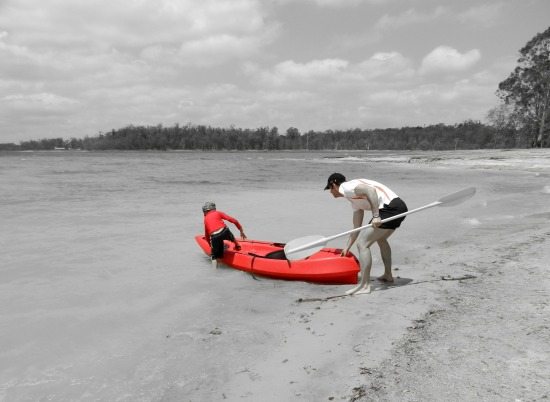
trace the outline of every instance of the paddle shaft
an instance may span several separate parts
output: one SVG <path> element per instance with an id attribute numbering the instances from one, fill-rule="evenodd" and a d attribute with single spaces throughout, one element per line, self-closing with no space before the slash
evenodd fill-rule
<path id="1" fill-rule="evenodd" d="M 394 220 L 395 220 L 413 213 L 418 212 L 422 210 L 440 205 L 441 203 L 440 201 L 436 201 L 429 204 L 400 214 L 389 217 L 385 219 L 381 220 L 381 224 Z M 351 229 L 345 232 L 328 237 L 326 239 L 327 242 L 347 235 L 373 226 L 373 223 L 368 224 L 357 228 Z"/>
<path id="2" fill-rule="evenodd" d="M 348 231 L 324 238 L 311 243 L 300 246 L 294 249 L 288 251 L 288 253 L 293 253 L 301 251 L 321 244 L 325 244 L 333 240 L 350 234 L 356 232 L 366 229 L 373 226 L 371 222 L 369 224 L 349 230 Z M 390 217 L 383 220 L 381 220 L 381 224 L 406 216 L 410 214 L 418 212 L 442 204 L 442 201 L 436 201 L 421 207 L 396 215 Z"/>

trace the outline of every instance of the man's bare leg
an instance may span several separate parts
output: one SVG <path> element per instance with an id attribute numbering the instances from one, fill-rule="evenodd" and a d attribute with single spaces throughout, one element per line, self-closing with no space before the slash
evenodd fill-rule
<path id="1" fill-rule="evenodd" d="M 387 244 L 388 247 L 383 250 L 390 253 L 382 256 L 386 270 L 386 264 L 389 263 L 388 267 L 391 275 L 391 250 L 388 245 L 387 240 L 395 230 L 390 229 L 369 228 L 361 232 L 357 240 L 358 254 L 358 259 L 360 263 L 361 271 L 361 277 L 359 285 L 345 292 L 349 295 L 369 293 L 371 292 L 370 281 L 370 274 L 372 266 L 372 256 L 370 248 L 373 243 L 381 241 Z"/>
<path id="2" fill-rule="evenodd" d="M 372 265 L 372 255 L 369 247 L 358 247 L 359 250 L 358 255 L 358 259 L 360 263 L 361 272 L 360 279 L 360 283 L 355 287 L 345 292 L 348 296 L 359 292 L 362 293 L 370 293 L 370 273 Z"/>
<path id="3" fill-rule="evenodd" d="M 391 230 L 391 233 L 377 241 L 380 248 L 382 259 L 384 266 L 384 274 L 377 279 L 382 282 L 388 282 L 390 283 L 394 281 L 392 274 L 392 259 L 391 248 L 387 240 L 391 234 L 395 231 Z"/>

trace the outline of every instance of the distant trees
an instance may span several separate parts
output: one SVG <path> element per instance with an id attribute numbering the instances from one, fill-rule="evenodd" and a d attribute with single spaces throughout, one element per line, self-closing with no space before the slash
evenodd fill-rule
<path id="1" fill-rule="evenodd" d="M 14 143 L 0 143 L 0 151 L 15 151 L 20 150 L 20 146 Z"/>
<path id="2" fill-rule="evenodd" d="M 130 126 L 82 139 L 72 138 L 66 141 L 61 138 L 22 142 L 18 146 L 14 144 L 0 144 L 0 150 L 43 150 L 59 148 L 91 150 L 263 150 L 333 150 L 337 149 L 354 150 L 444 150 L 467 149 L 500 148 L 512 146 L 513 128 L 488 126 L 476 121 L 469 120 L 455 125 L 440 124 L 421 127 L 412 127 L 366 130 L 360 129 L 316 131 L 311 130 L 303 134 L 295 127 L 288 128 L 284 135 L 279 134 L 277 127 L 262 127 L 255 129 L 223 128 L 200 125 L 192 125 L 165 127 L 161 125 L 149 126 Z M 510 135 L 502 135 L 504 129 L 510 129 Z"/>
<path id="3" fill-rule="evenodd" d="M 66 143 L 63 138 L 56 138 L 52 139 L 43 139 L 38 141 L 34 140 L 23 142 L 19 145 L 20 150 L 52 150 L 57 148 L 59 149 L 63 148 L 67 148 Z"/>
<path id="4" fill-rule="evenodd" d="M 512 128 L 517 128 L 519 135 L 516 140 L 527 142 L 531 147 L 550 147 L 550 27 L 546 31 L 538 34 L 521 49 L 518 65 L 508 78 L 500 83 L 497 94 L 504 104 L 489 112 L 489 118 L 496 122 L 498 127 L 504 128 L 505 133 L 511 133 Z"/>

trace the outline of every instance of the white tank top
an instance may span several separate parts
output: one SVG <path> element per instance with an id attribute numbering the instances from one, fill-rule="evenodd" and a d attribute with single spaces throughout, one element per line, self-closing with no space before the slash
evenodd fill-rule
<path id="1" fill-rule="evenodd" d="M 378 205 L 379 209 L 383 207 L 384 204 L 388 204 L 395 198 L 399 196 L 386 186 L 373 180 L 363 179 L 357 179 L 349 181 L 340 184 L 339 191 L 345 198 L 349 200 L 354 210 L 364 209 L 365 210 L 371 210 L 371 206 L 367 199 L 357 197 L 354 191 L 358 184 L 365 184 L 374 188 L 376 191 L 378 198 Z"/>

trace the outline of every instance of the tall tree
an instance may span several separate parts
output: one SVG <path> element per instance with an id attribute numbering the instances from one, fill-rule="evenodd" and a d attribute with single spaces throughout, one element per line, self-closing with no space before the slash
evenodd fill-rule
<path id="1" fill-rule="evenodd" d="M 520 50 L 520 57 L 518 61 L 518 65 L 508 78 L 499 84 L 498 96 L 508 105 L 512 105 L 517 116 L 521 116 L 522 128 L 531 133 L 531 146 L 536 147 L 550 146 L 549 136 L 550 126 L 549 122 L 550 118 L 550 27 L 544 33 L 539 33 Z"/>

